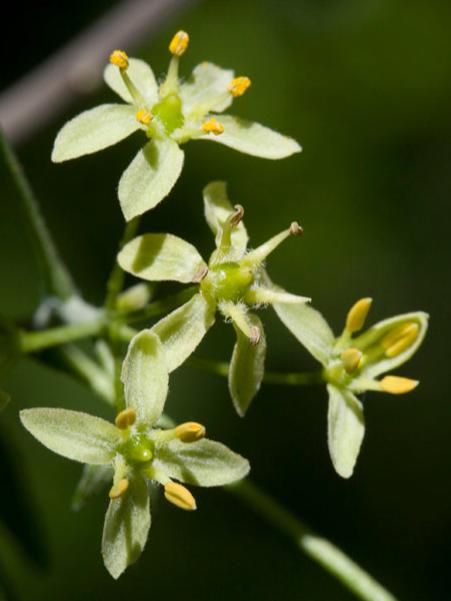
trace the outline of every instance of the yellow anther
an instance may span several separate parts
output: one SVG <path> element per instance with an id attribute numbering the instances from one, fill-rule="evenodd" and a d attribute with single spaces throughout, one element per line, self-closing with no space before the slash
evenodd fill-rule
<path id="1" fill-rule="evenodd" d="M 417 338 L 419 333 L 419 324 L 412 322 L 408 322 L 396 328 L 387 334 L 382 338 L 380 343 L 385 350 L 386 356 L 390 358 L 397 356 L 412 345 Z"/>
<path id="2" fill-rule="evenodd" d="M 113 485 L 109 492 L 109 497 L 114 500 L 124 495 L 127 490 L 129 486 L 129 480 L 125 478 L 122 478 L 117 484 Z"/>
<path id="3" fill-rule="evenodd" d="M 341 353 L 341 358 L 344 367 L 347 373 L 351 374 L 357 370 L 360 364 L 362 356 L 362 352 L 355 348 L 348 348 Z"/>
<path id="4" fill-rule="evenodd" d="M 110 58 L 110 62 L 117 67 L 122 70 L 126 70 L 128 68 L 129 64 L 129 60 L 127 55 L 124 51 L 120 50 L 116 50 L 111 53 Z"/>
<path id="5" fill-rule="evenodd" d="M 409 392 L 416 388 L 419 383 L 418 381 L 407 378 L 395 376 L 385 376 L 380 382 L 380 387 L 382 391 L 392 394 L 404 394 Z"/>
<path id="6" fill-rule="evenodd" d="M 186 422 L 179 425 L 175 428 L 175 434 L 178 439 L 185 443 L 191 443 L 201 439 L 205 436 L 206 430 L 204 426 L 198 423 L 194 422 Z"/>
<path id="7" fill-rule="evenodd" d="M 136 420 L 136 411 L 132 408 L 127 408 L 119 413 L 116 417 L 115 422 L 116 426 L 120 429 L 125 429 L 130 426 L 134 424 Z"/>
<path id="8" fill-rule="evenodd" d="M 188 489 L 182 485 L 171 481 L 170 481 L 164 485 L 164 494 L 166 499 L 173 504 L 182 509 L 186 510 L 191 511 L 196 509 L 196 502 L 194 498 Z"/>
<path id="9" fill-rule="evenodd" d="M 363 327 L 372 303 L 372 298 L 362 298 L 353 305 L 349 311 L 347 316 L 345 328 L 350 334 L 352 334 L 362 329 Z"/>
<path id="10" fill-rule="evenodd" d="M 224 126 L 215 118 L 213 117 L 203 123 L 202 126 L 202 130 L 206 133 L 212 133 L 215 135 L 219 135 L 223 133 L 224 131 Z"/>
<path id="11" fill-rule="evenodd" d="M 228 85 L 228 90 L 233 97 L 237 97 L 242 96 L 251 85 L 251 80 L 247 77 L 242 76 L 234 78 Z"/>
<path id="12" fill-rule="evenodd" d="M 144 125 L 149 125 L 153 118 L 152 114 L 148 111 L 145 109 L 141 109 L 136 112 L 136 113 L 135 117 L 138 122 Z"/>
<path id="13" fill-rule="evenodd" d="M 174 36 L 171 41 L 169 45 L 169 49 L 170 53 L 176 56 L 182 56 L 185 52 L 188 46 L 189 42 L 189 36 L 187 32 L 183 31 L 178 31 Z"/>

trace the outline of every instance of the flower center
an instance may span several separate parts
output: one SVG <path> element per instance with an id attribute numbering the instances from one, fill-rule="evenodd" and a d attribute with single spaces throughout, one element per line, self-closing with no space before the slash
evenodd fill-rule
<path id="1" fill-rule="evenodd" d="M 182 112 L 182 104 L 179 96 L 175 93 L 170 93 L 159 102 L 152 107 L 151 113 L 158 118 L 163 124 L 168 135 L 170 135 L 175 130 L 183 126 L 184 120 Z"/>
<path id="2" fill-rule="evenodd" d="M 251 268 L 243 266 L 235 262 L 225 262 L 215 266 L 210 269 L 206 278 L 202 281 L 201 286 L 203 292 L 207 295 L 212 297 L 217 301 L 228 301 L 237 302 L 243 298 L 252 285 L 254 280 L 254 276 Z"/>
<path id="3" fill-rule="evenodd" d="M 143 433 L 139 433 L 131 436 L 127 441 L 122 444 L 118 450 L 123 456 L 128 464 L 141 464 L 149 462 L 152 460 L 154 453 L 154 445 L 150 439 Z"/>

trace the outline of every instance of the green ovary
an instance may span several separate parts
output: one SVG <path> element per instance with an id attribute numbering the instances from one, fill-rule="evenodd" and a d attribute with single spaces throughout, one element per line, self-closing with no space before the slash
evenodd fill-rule
<path id="1" fill-rule="evenodd" d="M 126 442 L 122 444 L 118 450 L 129 464 L 141 464 L 149 462 L 152 460 L 154 453 L 154 445 L 145 434 L 135 434 L 129 438 Z"/>
<path id="2" fill-rule="evenodd" d="M 201 284 L 203 292 L 212 297 L 217 301 L 228 301 L 237 302 L 242 299 L 253 284 L 254 278 L 252 271 L 249 267 L 243 267 L 239 263 L 229 262 L 212 267 L 208 274 Z"/>
<path id="3" fill-rule="evenodd" d="M 183 126 L 184 120 L 182 112 L 182 104 L 178 94 L 172 93 L 165 97 L 159 102 L 153 106 L 151 112 L 155 116 L 162 122 L 168 135 L 170 135 L 175 130 Z"/>

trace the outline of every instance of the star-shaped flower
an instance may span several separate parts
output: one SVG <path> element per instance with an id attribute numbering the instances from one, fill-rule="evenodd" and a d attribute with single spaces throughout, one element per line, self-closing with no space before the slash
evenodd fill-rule
<path id="1" fill-rule="evenodd" d="M 55 408 L 35 408 L 22 411 L 20 415 L 23 424 L 40 442 L 53 451 L 70 459 L 95 466 L 111 466 L 114 474 L 112 487 L 109 494 L 111 500 L 106 514 L 102 543 L 102 552 L 105 565 L 115 579 L 140 556 L 146 542 L 151 522 L 148 485 L 153 482 L 163 485 L 166 499 L 184 510 L 196 510 L 195 499 L 186 487 L 173 480 L 206 487 L 224 485 L 245 477 L 249 470 L 248 461 L 221 444 L 204 438 L 206 428 L 191 421 L 167 430 L 160 429 L 157 424 L 163 410 L 168 390 L 168 374 L 163 351 L 158 337 L 148 330 L 143 330 L 131 342 L 122 370 L 126 408 L 117 415 L 115 424 L 85 413 Z"/>
<path id="2" fill-rule="evenodd" d="M 53 162 L 60 162 L 96 152 L 123 140 L 137 130 L 141 130 L 150 139 L 138 153 L 121 177 L 118 192 L 122 210 L 127 221 L 156 206 L 170 191 L 180 175 L 184 160 L 184 153 L 180 146 L 189 140 L 200 139 L 214 141 L 251 155 L 271 159 L 285 158 L 301 150 L 297 142 L 257 123 L 246 121 L 230 115 L 217 116 L 231 105 L 233 99 L 242 96 L 251 83 L 248 77 L 234 77 L 234 72 L 207 62 L 199 64 L 186 82 L 181 82 L 178 76 L 179 58 L 188 47 L 188 35 L 184 32 L 177 32 L 169 47 L 172 57 L 165 80 L 158 85 L 150 66 L 139 59 L 130 58 L 122 51 L 113 52 L 104 73 L 106 82 L 127 104 L 105 104 L 82 113 L 67 123 L 60 131 L 55 141 L 52 157 Z"/>
<path id="3" fill-rule="evenodd" d="M 364 435 L 365 428 L 362 402 L 356 396 L 367 391 L 379 391 L 395 394 L 403 394 L 411 391 L 418 385 L 418 381 L 399 376 L 389 375 L 377 380 L 380 375 L 392 370 L 403 364 L 416 352 L 423 340 L 428 326 L 428 314 L 421 312 L 402 314 L 379 322 L 354 338 L 363 327 L 372 302 L 371 298 L 363 298 L 353 305 L 348 313 L 343 333 L 337 339 L 321 314 L 309 306 L 296 306 L 276 305 L 275 309 L 282 321 L 292 333 L 323 366 L 322 372 L 329 394 L 328 425 L 328 445 L 334 468 L 341 477 L 348 478 L 352 475 Z"/>
<path id="4" fill-rule="evenodd" d="M 194 246 L 178 237 L 168 234 L 147 234 L 139 236 L 127 244 L 119 253 L 118 262 L 124 270 L 147 281 L 175 281 L 185 283 L 199 283 L 199 291 L 190 300 L 157 323 L 152 329 L 161 338 L 166 354 L 169 371 L 174 370 L 190 356 L 214 322 L 217 311 L 233 323 L 237 337 L 229 372 L 229 386 L 233 402 L 238 413 L 243 416 L 259 388 L 263 377 L 266 343 L 262 324 L 257 316 L 249 312 L 249 308 L 275 303 L 294 304 L 306 303 L 310 299 L 288 293 L 271 285 L 264 267 L 264 261 L 287 237 L 303 232 L 297 222 L 255 249 L 247 250 L 248 236 L 242 220 L 244 209 L 238 204 L 233 208 L 227 196 L 226 184 L 222 182 L 212 182 L 204 189 L 204 206 L 206 220 L 215 236 L 216 247 L 207 264 Z"/>

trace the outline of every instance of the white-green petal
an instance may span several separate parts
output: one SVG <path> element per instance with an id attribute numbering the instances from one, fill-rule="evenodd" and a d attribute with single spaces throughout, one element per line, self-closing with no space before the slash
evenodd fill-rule
<path id="1" fill-rule="evenodd" d="M 278 316 L 284 324 L 305 348 L 322 364 L 326 365 L 331 354 L 335 341 L 334 334 L 325 320 L 319 312 L 306 304 L 279 304 L 277 303 L 273 305 Z"/>
<path id="2" fill-rule="evenodd" d="M 168 195 L 179 177 L 183 166 L 184 154 L 177 144 L 169 138 L 161 140 L 154 139 L 146 144 L 138 153 L 122 175 L 119 184 L 118 194 L 123 213 L 127 221 L 153 208 Z"/>
<path id="3" fill-rule="evenodd" d="M 215 241 L 217 248 L 220 245 L 223 231 L 223 225 L 230 217 L 234 213 L 234 209 L 228 197 L 226 182 L 219 181 L 215 181 L 208 184 L 203 190 L 204 208 L 204 212 L 207 223 L 215 236 Z M 230 260 L 238 260 L 243 256 L 246 250 L 248 241 L 248 235 L 242 220 L 238 225 L 233 228 L 231 235 L 231 249 L 227 259 Z"/>
<path id="4" fill-rule="evenodd" d="M 51 158 L 53 162 L 61 162 L 97 152 L 115 144 L 124 139 L 140 128 L 140 124 L 136 121 L 134 107 L 121 104 L 104 104 L 84 112 L 67 122 L 59 132 L 55 140 Z"/>
<path id="5" fill-rule="evenodd" d="M 151 68 L 147 63 L 139 59 L 129 58 L 129 66 L 127 70 L 127 75 L 146 101 L 149 110 L 158 100 L 158 85 Z M 109 63 L 104 70 L 104 79 L 107 85 L 123 99 L 127 103 L 133 104 L 134 101 L 123 81 L 118 67 Z"/>
<path id="6" fill-rule="evenodd" d="M 184 443 L 178 440 L 174 440 L 159 448 L 156 453 L 155 466 L 160 468 L 171 478 L 190 484 L 206 487 L 226 485 L 241 479 L 249 473 L 250 467 L 249 462 L 240 455 L 235 453 L 223 444 L 207 439 L 203 439 L 193 443 Z"/>
<path id="7" fill-rule="evenodd" d="M 180 86 L 180 97 L 182 101 L 184 115 L 187 117 L 201 117 L 211 111 L 222 112 L 232 104 L 233 98 L 227 89 L 234 76 L 233 70 L 223 69 L 211 63 L 203 62 L 195 67 L 189 80 Z"/>
<path id="8" fill-rule="evenodd" d="M 20 418 L 25 428 L 40 442 L 52 451 L 70 459 L 84 463 L 95 464 L 104 464 L 109 462 L 114 458 L 116 446 L 122 441 L 119 430 L 111 423 L 97 417 L 81 412 L 56 408 L 33 408 L 20 411 Z"/>
<path id="9" fill-rule="evenodd" d="M 112 465 L 90 465 L 88 464 L 83 467 L 83 472 L 73 496 L 72 503 L 72 509 L 76 511 L 80 510 L 85 504 L 87 500 L 97 493 L 104 489 L 106 485 L 112 481 L 113 477 L 113 469 Z"/>
<path id="10" fill-rule="evenodd" d="M 329 394 L 328 417 L 328 446 L 333 465 L 337 473 L 344 478 L 348 478 L 352 475 L 362 443 L 365 431 L 364 417 L 362 404 L 352 393 L 329 384 L 327 388 Z"/>
<path id="11" fill-rule="evenodd" d="M 184 283 L 193 282 L 207 266 L 194 246 L 176 236 L 169 234 L 145 234 L 134 239 L 125 246 L 118 255 L 118 264 L 127 272 L 148 281 L 176 281 Z"/>
<path id="12" fill-rule="evenodd" d="M 157 421 L 162 413 L 168 392 L 168 383 L 169 379 L 165 356 L 160 340 L 157 335 L 150 330 L 143 330 L 132 339 L 123 363 L 121 378 L 124 384 L 125 401 L 127 406 L 136 410 L 138 423 L 150 425 Z"/>
<path id="13" fill-rule="evenodd" d="M 191 355 L 202 340 L 209 328 L 213 325 L 215 317 L 215 308 L 208 303 L 201 294 L 195 294 L 188 302 L 172 312 L 153 326 L 152 331 L 158 335 L 162 343 L 169 372 L 173 371 L 180 365 Z"/>
<path id="14" fill-rule="evenodd" d="M 262 322 L 257 316 L 248 313 L 248 318 L 252 325 L 258 328 L 260 333 L 260 339 L 258 344 L 251 344 L 248 337 L 244 335 L 239 328 L 235 328 L 237 339 L 234 348 L 229 368 L 228 379 L 229 390 L 231 395 L 234 406 L 238 414 L 243 417 L 248 409 L 253 399 L 259 390 L 263 379 L 265 358 L 266 354 L 266 339 Z"/>
<path id="15" fill-rule="evenodd" d="M 224 131 L 221 135 L 208 134 L 196 139 L 207 139 L 230 147 L 240 152 L 261 158 L 272 159 L 282 159 L 301 151 L 299 144 L 293 139 L 278 133 L 258 123 L 252 122 L 236 117 L 228 115 L 223 115 L 218 117 L 218 119 L 224 127 Z"/>
<path id="16" fill-rule="evenodd" d="M 406 362 L 417 350 L 421 344 L 426 334 L 428 327 L 428 314 L 421 312 L 414 312 L 396 316 L 379 322 L 370 328 L 360 336 L 354 339 L 353 344 L 358 348 L 363 350 L 376 343 L 392 330 L 401 326 L 405 323 L 416 323 L 419 327 L 417 338 L 412 343 L 409 347 L 394 357 L 387 357 L 383 356 L 378 360 L 373 363 L 369 363 L 362 371 L 362 376 L 369 378 L 374 378 L 381 374 L 394 369 Z"/>
<path id="17" fill-rule="evenodd" d="M 149 496 L 147 484 L 140 476 L 136 475 L 130 479 L 128 490 L 121 497 L 110 501 L 105 518 L 102 541 L 102 553 L 105 566 L 113 578 L 117 579 L 122 574 L 126 568 L 137 560 L 141 554 L 146 543 L 151 523 Z"/>

